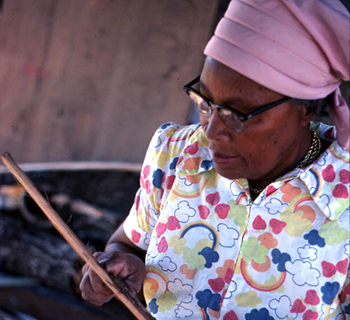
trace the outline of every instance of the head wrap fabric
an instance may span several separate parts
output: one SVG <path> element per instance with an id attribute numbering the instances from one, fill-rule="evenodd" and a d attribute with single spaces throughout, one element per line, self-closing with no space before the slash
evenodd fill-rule
<path id="1" fill-rule="evenodd" d="M 334 91 L 334 106 L 346 106 L 345 102 L 340 95 L 339 84 L 343 80 L 349 81 L 349 13 L 339 0 L 232 0 L 224 16 L 219 23 L 213 36 L 206 46 L 204 54 L 211 57 L 265 87 L 290 97 L 301 99 L 316 99 L 325 97 Z"/>

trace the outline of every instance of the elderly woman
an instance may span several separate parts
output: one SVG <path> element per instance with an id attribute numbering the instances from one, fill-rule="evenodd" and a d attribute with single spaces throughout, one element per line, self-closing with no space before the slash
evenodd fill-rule
<path id="1" fill-rule="evenodd" d="M 337 0 L 233 0 L 205 50 L 206 59 L 201 75 L 183 87 L 200 115 L 200 124 L 182 127 L 170 123 L 162 125 L 157 131 L 148 149 L 141 175 L 141 187 L 135 198 L 135 204 L 122 226 L 113 234 L 104 252 L 94 254 L 110 273 L 120 277 L 133 292 L 137 293 L 142 286 L 149 311 L 158 319 L 226 319 L 268 320 L 277 319 L 345 319 L 350 313 L 349 245 L 349 111 L 338 88 L 341 79 L 349 80 L 349 14 Z M 111 293 L 85 265 L 81 289 L 84 298 L 98 305 L 111 299 Z M 332 127 L 311 122 L 316 114 L 328 107 L 332 114 L 338 136 Z M 145 253 L 145 264 L 140 258 Z"/>

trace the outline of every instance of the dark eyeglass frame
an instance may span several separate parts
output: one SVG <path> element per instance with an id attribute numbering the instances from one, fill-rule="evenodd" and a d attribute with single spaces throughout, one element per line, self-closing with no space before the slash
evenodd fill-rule
<path id="1" fill-rule="evenodd" d="M 240 112 L 229 107 L 228 107 L 217 105 L 212 102 L 197 90 L 191 87 L 201 80 L 200 79 L 200 75 L 182 87 L 186 94 L 189 95 L 190 90 L 199 96 L 207 103 L 211 110 L 209 116 L 208 114 L 208 119 L 212 115 L 214 108 L 225 110 L 227 110 L 235 114 L 241 122 L 244 122 L 254 116 L 268 110 L 281 104 L 291 99 L 290 97 L 286 97 L 278 100 L 269 104 L 265 105 L 250 113 L 246 114 L 244 114 Z M 197 108 L 196 108 L 199 113 L 202 113 Z"/>

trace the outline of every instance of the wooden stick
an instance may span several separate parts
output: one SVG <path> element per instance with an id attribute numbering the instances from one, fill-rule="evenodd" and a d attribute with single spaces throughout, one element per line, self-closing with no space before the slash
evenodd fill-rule
<path id="1" fill-rule="evenodd" d="M 16 164 L 9 153 L 4 153 L 1 158 L 4 164 L 24 188 L 42 210 L 53 225 L 66 241 L 70 244 L 73 249 L 89 266 L 95 272 L 114 294 L 134 315 L 138 320 L 154 320 L 153 316 L 148 312 L 137 298 L 136 298 L 119 278 L 112 279 L 105 269 L 103 269 L 81 241 L 79 239 L 69 227 L 55 211 L 48 202 L 42 195 L 24 172 Z"/>

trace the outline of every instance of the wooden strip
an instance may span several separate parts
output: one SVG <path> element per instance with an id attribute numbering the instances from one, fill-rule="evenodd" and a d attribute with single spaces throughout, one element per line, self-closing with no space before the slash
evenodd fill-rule
<path id="1" fill-rule="evenodd" d="M 71 246 L 76 253 L 98 274 L 101 279 L 121 302 L 132 312 L 137 319 L 144 320 L 149 320 L 154 319 L 151 314 L 147 311 L 141 303 L 130 291 L 119 278 L 112 279 L 105 269 L 102 268 L 85 246 L 55 211 L 47 201 L 41 194 L 32 182 L 22 170 L 17 165 L 12 158 L 9 153 L 4 153 L 1 158 L 5 165 L 33 199 L 41 209 L 57 230 L 62 236 Z"/>
<path id="2" fill-rule="evenodd" d="M 52 162 L 30 163 L 21 163 L 20 166 L 22 170 L 26 172 L 35 171 L 39 172 L 46 171 L 54 171 L 83 170 L 99 170 L 122 171 L 137 172 L 135 173 L 141 172 L 142 164 L 138 163 L 121 162 L 115 161 L 111 162 L 99 161 L 70 161 L 66 162 L 62 161 L 60 162 Z M 0 165 L 0 173 L 8 172 L 8 169 L 4 166 Z"/>

